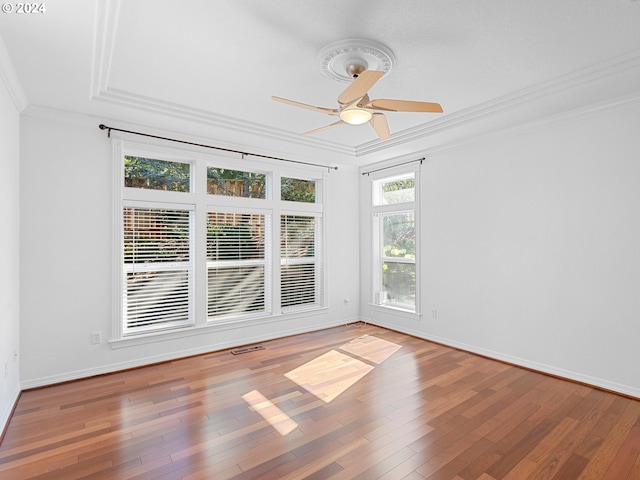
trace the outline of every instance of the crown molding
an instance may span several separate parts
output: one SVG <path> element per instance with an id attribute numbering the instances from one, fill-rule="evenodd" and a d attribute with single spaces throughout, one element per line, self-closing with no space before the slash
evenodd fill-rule
<path id="1" fill-rule="evenodd" d="M 356 147 L 356 157 L 362 157 L 386 151 L 395 147 L 432 136 L 480 121 L 489 121 L 492 117 L 509 112 L 515 112 L 520 108 L 533 105 L 545 98 L 550 99 L 584 86 L 596 86 L 598 82 L 606 80 L 624 74 L 640 76 L 640 51 L 636 50 L 625 55 L 613 58 L 563 76 L 522 89 L 512 93 L 475 106 L 471 108 L 448 114 L 437 120 L 395 133 L 392 138 L 384 142 L 369 142 Z M 576 113 L 582 109 L 570 110 Z M 513 116 L 513 120 L 517 120 L 517 116 Z"/>
<path id="2" fill-rule="evenodd" d="M 282 130 L 252 122 L 240 120 L 236 118 L 217 114 L 204 110 L 164 101 L 112 88 L 101 91 L 93 100 L 102 101 L 114 105 L 120 105 L 155 114 L 196 122 L 202 125 L 209 125 L 222 130 L 228 130 L 248 136 L 278 141 L 297 146 L 316 149 L 341 155 L 353 157 L 356 153 L 352 147 L 314 138 L 308 138 Z"/>
<path id="3" fill-rule="evenodd" d="M 1 35 L 0 36 L 0 79 L 4 84 L 18 112 L 22 112 L 28 105 L 28 99 L 19 81 L 6 47 Z"/>
<path id="4" fill-rule="evenodd" d="M 422 150 L 423 154 L 433 157 L 482 143 L 498 140 L 503 140 L 507 138 L 532 132 L 559 124 L 577 120 L 584 117 L 617 110 L 635 105 L 640 105 L 640 92 L 637 92 L 583 107 L 537 119 L 529 122 L 492 131 L 434 147 Z"/>
<path id="5" fill-rule="evenodd" d="M 103 119 L 92 115 L 65 110 L 58 109 L 31 104 L 30 104 L 23 110 L 22 114 L 26 116 L 48 120 L 58 123 L 62 123 L 78 127 L 96 127 Z"/>
<path id="6" fill-rule="evenodd" d="M 360 173 L 365 169 L 383 167 L 407 160 L 419 156 L 425 156 L 425 163 L 438 156 L 450 153 L 457 150 L 470 148 L 482 144 L 528 133 L 555 125 L 572 121 L 591 115 L 596 115 L 629 107 L 640 104 L 640 92 L 621 96 L 616 98 L 541 118 L 522 124 L 494 130 L 484 133 L 441 144 L 434 147 L 422 148 L 400 155 L 396 155 L 369 163 L 360 165 L 359 169 Z"/>
<path id="7" fill-rule="evenodd" d="M 220 147 L 238 151 L 245 151 L 252 148 L 252 144 L 235 142 L 227 136 L 219 136 L 196 133 L 194 129 L 188 127 L 167 129 L 161 126 L 167 122 L 128 120 L 124 120 L 120 117 L 116 118 L 100 115 L 87 114 L 35 105 L 28 105 L 22 114 L 30 117 L 42 119 L 75 127 L 95 129 L 96 134 L 104 135 L 104 132 L 99 132 L 98 128 L 99 124 L 108 124 L 115 128 L 121 128 L 134 131 L 141 131 L 162 137 L 175 138 L 204 145 L 215 144 Z M 352 156 L 340 159 L 336 157 L 328 159 L 326 155 L 317 155 L 318 150 L 310 154 L 306 151 L 299 150 L 293 154 L 287 143 L 286 148 L 282 148 L 280 144 L 273 144 L 269 146 L 259 146 L 260 154 L 268 155 L 276 157 L 292 157 L 303 162 L 321 163 L 344 166 L 352 165 L 351 160 Z M 202 151 L 202 147 L 194 146 L 180 146 L 182 150 Z M 144 144 L 145 140 L 136 139 L 135 142 Z M 124 134 L 126 138 L 131 138 L 128 134 Z M 223 152 L 217 153 L 224 156 Z"/>

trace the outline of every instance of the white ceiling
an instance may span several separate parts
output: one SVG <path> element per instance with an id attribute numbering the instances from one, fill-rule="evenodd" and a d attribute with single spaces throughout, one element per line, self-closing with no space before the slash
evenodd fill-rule
<path id="1" fill-rule="evenodd" d="M 464 137 L 632 94 L 640 91 L 640 1 L 620 0 L 192 0 L 57 0 L 45 3 L 47 12 L 35 14 L 0 13 L 0 34 L 13 67 L 4 66 L 4 79 L 15 75 L 28 111 L 57 111 L 78 113 L 109 121 L 186 134 L 269 153 L 296 153 L 315 158 L 354 159 L 361 164 L 437 145 Z M 335 118 L 271 101 L 272 95 L 332 108 L 337 106 L 336 97 L 347 85 L 322 76 L 317 57 L 326 45 L 353 37 L 383 43 L 396 57 L 392 70 L 371 89 L 370 97 L 439 102 L 445 114 L 387 113 L 392 139 L 381 143 L 369 125 L 336 127 L 308 137 L 299 133 L 334 122 Z"/>

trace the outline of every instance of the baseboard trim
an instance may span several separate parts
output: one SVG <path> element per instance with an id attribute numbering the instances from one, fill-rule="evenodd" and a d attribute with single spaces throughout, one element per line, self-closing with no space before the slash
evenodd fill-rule
<path id="1" fill-rule="evenodd" d="M 258 335 L 254 337 L 244 338 L 241 345 L 234 341 L 206 345 L 191 349 L 176 351 L 165 354 L 140 358 L 124 362 L 111 364 L 49 376 L 36 378 L 20 382 L 23 391 L 33 389 L 41 388 L 54 385 L 117 372 L 173 361 L 193 356 L 211 353 L 217 351 L 224 350 L 295 335 L 345 325 L 345 320 L 338 321 L 325 322 L 302 328 L 296 328 L 283 331 L 279 331 L 277 335 Z"/>
<path id="2" fill-rule="evenodd" d="M 406 334 L 435 343 L 498 361 L 561 379 L 577 383 L 634 399 L 640 401 L 640 389 L 571 371 L 535 362 L 494 351 L 477 347 L 442 337 L 426 334 L 410 328 L 400 328 L 396 325 L 389 325 L 382 321 L 370 319 L 365 319 L 367 323 Z"/>
<path id="3" fill-rule="evenodd" d="M 21 393 L 21 389 L 17 385 L 16 388 L 9 403 L 9 408 L 6 409 L 6 411 L 2 412 L 2 416 L 0 418 L 0 445 L 2 445 L 5 435 L 8 429 L 9 424 L 18 404 L 20 397 Z"/>

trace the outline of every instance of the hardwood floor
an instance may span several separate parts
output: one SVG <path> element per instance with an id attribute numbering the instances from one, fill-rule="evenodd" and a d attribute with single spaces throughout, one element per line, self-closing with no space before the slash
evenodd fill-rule
<path id="1" fill-rule="evenodd" d="M 216 479 L 310 479 L 314 480 L 337 479 L 485 479 L 640 479 L 640 401 L 525 370 L 374 326 L 335 328 L 262 343 L 265 349 L 234 356 L 229 350 L 35 390 L 23 392 L 0 448 L 0 479 Z"/>

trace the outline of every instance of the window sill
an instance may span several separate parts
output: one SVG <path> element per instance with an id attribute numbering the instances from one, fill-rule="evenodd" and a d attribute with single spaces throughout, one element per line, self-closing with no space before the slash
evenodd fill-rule
<path id="1" fill-rule="evenodd" d="M 209 322 L 206 325 L 190 326 L 124 337 L 109 341 L 109 343 L 112 349 L 118 349 L 154 343 L 158 343 L 188 337 L 200 335 L 204 335 L 215 332 L 251 326 L 271 323 L 288 320 L 295 317 L 305 317 L 325 314 L 329 311 L 327 307 L 321 307 L 321 308 L 298 310 L 294 312 L 288 312 L 278 315 L 274 315 L 246 318 L 233 318 Z"/>
<path id="2" fill-rule="evenodd" d="M 396 306 L 376 304 L 369 304 L 371 311 L 387 314 L 391 314 L 405 318 L 413 320 L 418 320 L 422 317 L 421 313 L 401 308 Z"/>

